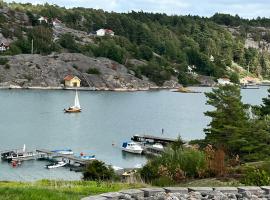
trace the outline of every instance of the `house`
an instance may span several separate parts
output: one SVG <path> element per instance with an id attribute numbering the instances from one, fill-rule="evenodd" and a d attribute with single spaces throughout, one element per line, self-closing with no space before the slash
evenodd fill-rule
<path id="1" fill-rule="evenodd" d="M 81 80 L 76 76 L 71 75 L 67 75 L 64 79 L 65 83 L 65 86 L 68 87 L 80 87 Z"/>
<path id="2" fill-rule="evenodd" d="M 9 50 L 9 45 L 6 44 L 2 42 L 0 45 L 0 52 L 3 52 Z"/>
<path id="3" fill-rule="evenodd" d="M 62 22 L 58 19 L 56 18 L 52 20 L 52 23 L 55 28 L 59 28 L 62 27 Z"/>
<path id="4" fill-rule="evenodd" d="M 220 78 L 218 79 L 217 80 L 218 84 L 222 85 L 231 84 L 232 84 L 229 78 Z"/>
<path id="5" fill-rule="evenodd" d="M 257 78 L 255 78 L 248 76 L 245 77 L 240 79 L 240 83 L 243 84 L 256 84 L 260 82 L 261 81 Z"/>
<path id="6" fill-rule="evenodd" d="M 48 23 L 48 18 L 46 17 L 41 16 L 38 20 L 40 24 L 43 22 Z"/>
<path id="7" fill-rule="evenodd" d="M 213 62 L 215 61 L 215 59 L 213 55 L 210 56 L 210 61 Z"/>
<path id="8" fill-rule="evenodd" d="M 100 29 L 96 31 L 96 35 L 99 36 L 103 36 L 107 35 L 110 36 L 114 36 L 114 32 L 112 30 L 108 29 Z"/>

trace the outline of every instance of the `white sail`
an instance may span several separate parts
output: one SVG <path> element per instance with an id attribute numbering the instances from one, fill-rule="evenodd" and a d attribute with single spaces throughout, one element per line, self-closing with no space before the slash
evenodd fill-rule
<path id="1" fill-rule="evenodd" d="M 74 107 L 80 109 L 80 104 L 78 94 L 76 89 L 76 93 L 74 103 Z"/>
<path id="2" fill-rule="evenodd" d="M 23 148 L 23 152 L 27 151 L 26 150 L 26 145 L 24 143 Z"/>

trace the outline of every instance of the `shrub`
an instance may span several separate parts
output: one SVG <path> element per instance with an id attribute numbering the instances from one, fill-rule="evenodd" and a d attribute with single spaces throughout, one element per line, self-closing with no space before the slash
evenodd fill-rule
<path id="1" fill-rule="evenodd" d="M 110 180 L 114 179 L 116 175 L 115 174 L 114 170 L 109 166 L 106 166 L 105 163 L 97 160 L 93 160 L 95 161 L 90 162 L 86 167 L 83 173 L 83 179 L 86 180 Z"/>
<path id="2" fill-rule="evenodd" d="M 89 68 L 87 71 L 88 74 L 94 74 L 99 75 L 100 73 L 99 69 L 95 68 Z"/>
<path id="3" fill-rule="evenodd" d="M 0 65 L 4 65 L 8 63 L 8 59 L 6 58 L 1 57 L 3 58 L 1 58 L 0 56 Z"/>
<path id="4" fill-rule="evenodd" d="M 268 173 L 266 171 L 258 169 L 253 169 L 248 171 L 247 171 L 244 177 L 241 182 L 246 185 L 257 185 L 255 186 L 269 185 L 270 183 L 270 177 Z"/>
<path id="5" fill-rule="evenodd" d="M 175 182 L 179 182 L 188 177 L 192 178 L 199 177 L 203 176 L 206 170 L 206 161 L 205 154 L 201 151 L 190 149 L 186 149 L 182 150 L 181 148 L 175 150 L 171 149 L 167 149 L 160 157 L 156 157 L 151 160 L 141 169 L 140 173 L 142 178 L 147 182 L 154 182 L 162 177 L 166 177 L 170 179 Z"/>

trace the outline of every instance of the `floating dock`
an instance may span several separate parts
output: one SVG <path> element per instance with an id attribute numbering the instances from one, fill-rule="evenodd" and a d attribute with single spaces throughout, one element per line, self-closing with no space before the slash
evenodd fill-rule
<path id="1" fill-rule="evenodd" d="M 141 135 L 143 136 L 138 135 L 134 135 L 131 139 L 132 140 L 135 142 L 149 142 L 149 141 L 153 143 L 160 143 L 164 145 L 166 145 L 174 142 L 178 140 L 177 139 L 167 138 L 155 136 L 149 135 Z"/>
<path id="2" fill-rule="evenodd" d="M 37 149 L 36 152 L 39 153 L 39 158 L 42 159 L 51 159 L 60 158 L 65 161 L 67 161 L 68 164 L 73 165 L 76 163 L 80 164 L 80 165 L 84 166 L 92 160 L 85 160 L 78 157 L 76 157 L 73 155 L 67 155 L 59 153 L 56 153 L 49 150 L 43 149 Z"/>

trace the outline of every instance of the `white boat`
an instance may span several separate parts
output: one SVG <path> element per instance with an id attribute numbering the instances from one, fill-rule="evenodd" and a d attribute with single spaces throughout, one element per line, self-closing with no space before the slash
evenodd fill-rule
<path id="1" fill-rule="evenodd" d="M 138 144 L 134 142 L 124 142 L 122 146 L 122 150 L 127 152 L 137 154 L 141 154 L 143 152 L 143 148 Z"/>
<path id="2" fill-rule="evenodd" d="M 74 154 L 72 150 L 70 149 L 60 149 L 58 150 L 53 150 L 52 152 L 61 154 L 66 155 L 73 155 Z"/>
<path id="3" fill-rule="evenodd" d="M 68 108 L 69 109 L 65 109 L 63 110 L 67 113 L 76 113 L 81 112 L 81 108 L 80 104 L 77 89 L 76 92 L 74 101 L 74 105 Z"/>
<path id="4" fill-rule="evenodd" d="M 6 152 L 1 154 L 1 158 L 5 160 L 19 160 L 23 161 L 24 160 L 28 160 L 35 159 L 37 155 L 37 153 L 31 151 L 29 152 L 26 151 L 26 146 L 24 145 L 22 149 L 9 151 Z"/>
<path id="5" fill-rule="evenodd" d="M 68 164 L 62 161 L 59 161 L 59 162 L 49 165 L 46 166 L 46 168 L 51 169 L 62 167 Z"/>
<path id="6" fill-rule="evenodd" d="M 152 145 L 153 147 L 159 149 L 163 149 L 164 148 L 162 144 L 158 143 L 156 143 Z"/>
<path id="7" fill-rule="evenodd" d="M 86 155 L 80 155 L 79 158 L 81 158 L 83 160 L 95 160 L 95 158 L 96 160 L 95 155 L 90 155 L 92 156 Z"/>

